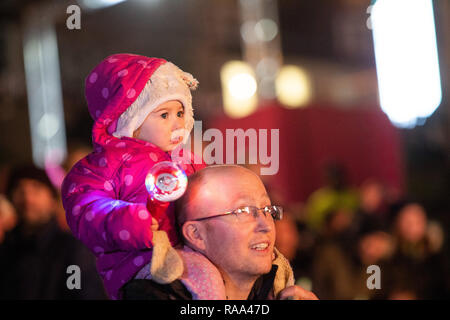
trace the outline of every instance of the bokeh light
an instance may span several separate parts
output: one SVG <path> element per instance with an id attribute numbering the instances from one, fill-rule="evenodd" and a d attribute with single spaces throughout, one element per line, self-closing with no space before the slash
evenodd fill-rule
<path id="1" fill-rule="evenodd" d="M 277 96 L 279 100 L 284 106 L 293 108 L 306 105 L 311 99 L 312 93 L 310 77 L 305 71 L 298 67 L 293 65 L 287 65 L 282 67 L 278 75 L 275 83 Z"/>
<path id="2" fill-rule="evenodd" d="M 241 61 L 230 61 L 223 66 L 221 70 L 221 78 L 223 93 L 224 110 L 227 115 L 234 118 L 243 117 L 248 115 L 255 111 L 257 106 L 257 86 L 254 73 L 251 67 L 247 64 Z"/>

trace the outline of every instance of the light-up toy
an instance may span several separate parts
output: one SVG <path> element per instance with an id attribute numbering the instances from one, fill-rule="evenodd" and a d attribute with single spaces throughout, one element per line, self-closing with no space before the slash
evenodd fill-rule
<path id="1" fill-rule="evenodd" d="M 148 209 L 153 217 L 157 219 L 165 212 L 170 202 L 177 200 L 184 194 L 187 186 L 187 174 L 176 164 L 169 161 L 163 161 L 154 165 L 146 176 L 145 183 L 146 188 L 150 196 L 150 200 L 147 205 Z"/>

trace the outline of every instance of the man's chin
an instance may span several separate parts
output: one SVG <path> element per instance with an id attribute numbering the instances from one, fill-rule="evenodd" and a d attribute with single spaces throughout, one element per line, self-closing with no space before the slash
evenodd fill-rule
<path id="1" fill-rule="evenodd" d="M 263 266 L 261 265 L 255 273 L 259 276 L 266 274 L 270 272 L 272 268 L 272 264 L 270 263 L 271 264 L 267 264 Z"/>
<path id="2" fill-rule="evenodd" d="M 270 272 L 272 267 L 272 259 L 266 258 L 267 259 L 257 261 L 256 260 L 254 265 L 257 266 L 258 272 L 257 272 L 259 275 L 266 274 Z"/>

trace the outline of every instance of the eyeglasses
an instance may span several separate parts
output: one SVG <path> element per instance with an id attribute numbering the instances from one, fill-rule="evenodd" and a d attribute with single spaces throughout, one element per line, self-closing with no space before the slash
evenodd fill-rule
<path id="1" fill-rule="evenodd" d="M 211 216 L 192 220 L 190 221 L 200 221 L 217 217 L 229 215 L 235 215 L 240 222 L 245 222 L 250 221 L 257 218 L 260 211 L 264 214 L 265 217 L 271 216 L 273 220 L 281 220 L 283 216 L 283 208 L 280 206 L 266 206 L 262 208 L 258 208 L 254 206 L 246 206 L 221 214 Z"/>

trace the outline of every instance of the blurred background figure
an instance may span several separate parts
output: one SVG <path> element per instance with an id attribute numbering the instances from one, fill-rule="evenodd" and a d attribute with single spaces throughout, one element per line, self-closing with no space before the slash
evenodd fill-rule
<path id="1" fill-rule="evenodd" d="M 92 147 L 91 147 L 85 143 L 81 142 L 82 141 L 72 140 L 68 145 L 68 154 L 63 166 L 66 172 L 70 171 L 71 168 L 80 160 L 86 156 L 91 152 L 92 152 Z"/>
<path id="2" fill-rule="evenodd" d="M 430 229 L 425 208 L 417 202 L 409 201 L 403 201 L 393 205 L 390 213 L 392 233 L 395 247 L 391 261 L 384 269 L 385 298 L 392 299 L 433 299 L 449 297 L 449 282 L 448 271 L 450 267 L 448 257 L 443 250 L 443 238 L 439 239 L 442 232 L 438 224 L 433 222 Z"/>
<path id="3" fill-rule="evenodd" d="M 393 247 L 393 240 L 389 233 L 378 225 L 367 225 L 359 231 L 359 233 L 355 238 L 356 241 L 353 250 L 353 263 L 354 267 L 353 280 L 353 299 L 375 299 L 385 291 L 384 281 L 385 273 L 385 267 L 392 255 Z M 372 290 L 367 287 L 367 281 L 369 274 L 367 273 L 368 267 L 373 265 L 380 267 L 381 275 L 381 289 Z"/>
<path id="4" fill-rule="evenodd" d="M 382 183 L 375 179 L 366 179 L 361 185 L 358 191 L 358 205 L 353 218 L 349 231 L 355 239 L 370 231 L 377 230 L 387 230 L 387 208 L 389 204 L 386 189 Z"/>
<path id="5" fill-rule="evenodd" d="M 79 141 L 73 140 L 68 145 L 68 154 L 66 159 L 62 165 L 62 169 L 67 173 L 77 162 L 89 154 L 93 149 L 86 144 Z M 61 199 L 60 188 L 58 188 L 58 198 L 56 210 L 56 219 L 60 227 L 65 231 L 70 232 L 70 229 L 67 223 L 66 214 Z"/>
<path id="6" fill-rule="evenodd" d="M 292 267 L 296 284 L 308 290 L 312 290 L 312 262 L 313 254 L 316 238 L 316 234 L 307 227 L 305 220 L 304 207 L 302 203 L 289 203 L 281 193 L 269 183 L 271 181 L 265 181 L 266 187 L 272 204 L 277 204 L 282 206 L 284 210 L 283 215 L 283 219 L 275 222 L 276 232 L 276 237 L 275 246 L 289 261 Z"/>
<path id="7" fill-rule="evenodd" d="M 364 181 L 359 190 L 359 205 L 356 216 L 358 220 L 360 218 L 359 224 L 363 225 L 370 222 L 381 223 L 386 217 L 387 197 L 385 188 L 383 184 L 379 181 L 375 179 L 368 179 Z"/>
<path id="8" fill-rule="evenodd" d="M 351 224 L 352 212 L 342 208 L 327 212 L 323 224 L 314 252 L 312 268 L 313 289 L 321 299 L 353 299 L 353 278 L 354 272 L 349 248 L 352 246 L 352 240 L 349 236 L 348 230 Z"/>
<path id="9" fill-rule="evenodd" d="M 285 207 L 282 220 L 276 221 L 275 226 L 277 235 L 275 245 L 278 250 L 288 259 L 292 267 L 294 275 L 294 279 L 297 284 L 308 290 L 312 290 L 312 264 L 313 252 L 316 238 L 313 232 L 308 229 L 304 223 L 298 221 L 295 211 L 295 207 Z"/>
<path id="10" fill-rule="evenodd" d="M 0 247 L 0 299 L 102 299 L 106 298 L 102 283 L 96 271 L 94 258 L 88 250 L 70 234 L 60 229 L 55 216 L 58 195 L 56 190 L 43 170 L 30 165 L 12 168 L 5 192 L 17 211 L 18 225 L 4 236 L 4 240 Z M 69 276 L 66 269 L 71 265 L 78 265 L 81 271 L 81 289 L 68 290 L 66 281 Z"/>
<path id="11" fill-rule="evenodd" d="M 357 193 L 349 187 L 347 180 L 347 173 L 345 168 L 343 165 L 336 163 L 332 163 L 327 166 L 325 170 L 326 184 L 325 186 L 315 191 L 308 199 L 306 205 L 306 220 L 309 227 L 314 230 L 320 232 L 328 215 L 334 211 L 339 210 L 339 215 L 332 219 L 332 223 L 340 224 L 342 223 L 347 224 L 346 220 L 350 219 L 357 207 L 358 203 Z M 343 214 L 344 212 L 349 215 L 347 218 Z"/>
<path id="12" fill-rule="evenodd" d="M 4 238 L 5 233 L 9 231 L 16 225 L 17 221 L 16 211 L 15 210 L 13 206 L 7 198 L 2 194 L 0 194 L 0 243 L 2 243 Z"/>
<path id="13" fill-rule="evenodd" d="M 297 226 L 295 221 L 292 217 L 290 213 L 285 211 L 283 214 L 283 219 L 276 222 L 276 232 L 277 234 L 275 246 L 288 260 L 292 262 L 295 258 L 298 252 L 301 240 L 299 231 L 297 230 Z"/>

